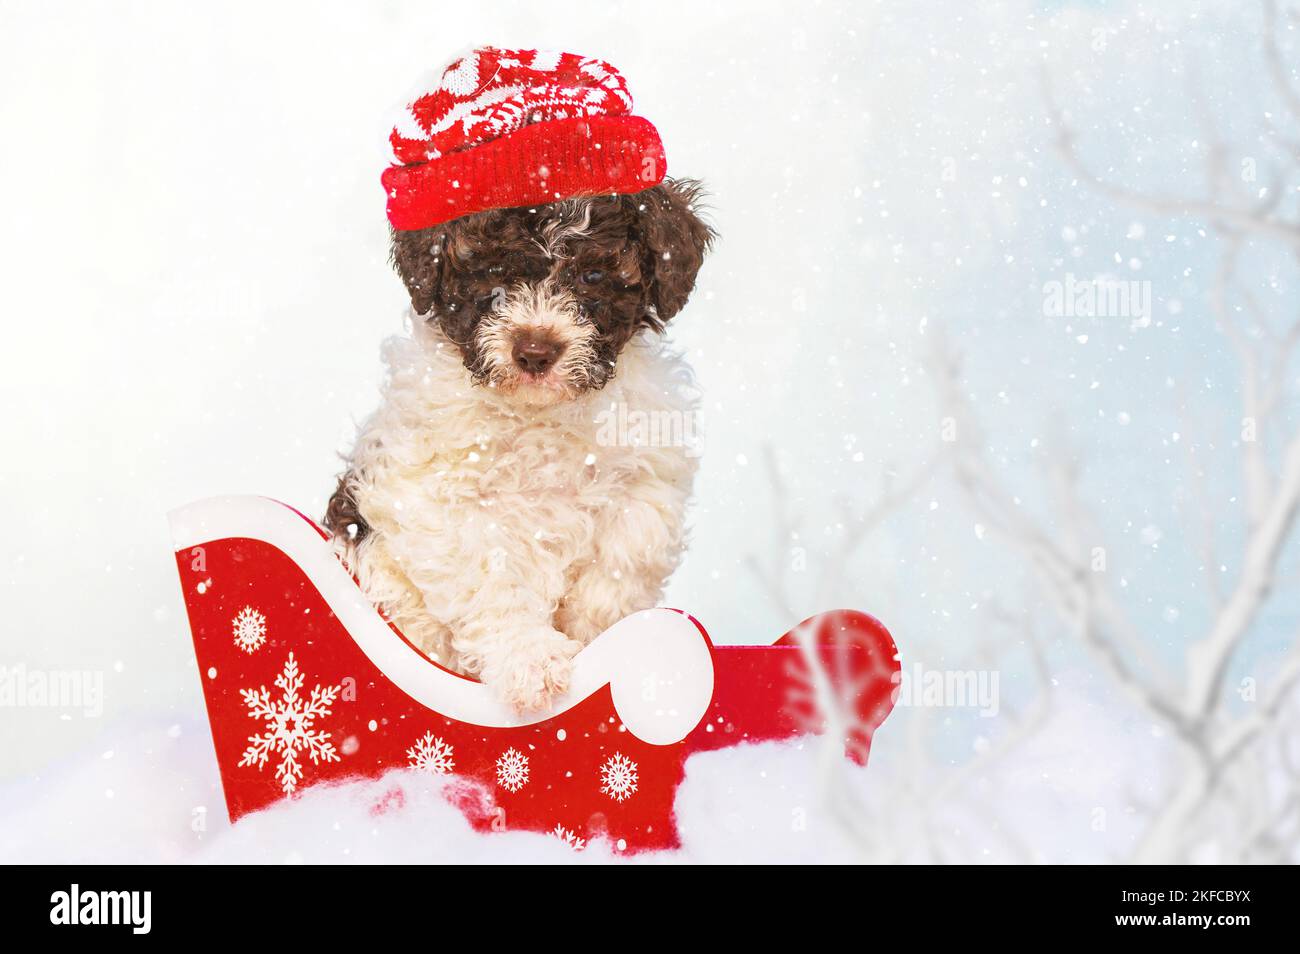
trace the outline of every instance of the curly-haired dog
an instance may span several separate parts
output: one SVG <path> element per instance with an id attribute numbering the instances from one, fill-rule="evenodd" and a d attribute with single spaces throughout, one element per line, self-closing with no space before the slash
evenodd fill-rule
<path id="1" fill-rule="evenodd" d="M 451 169 L 415 185 L 388 176 L 393 262 L 411 297 L 413 327 L 384 347 L 388 373 L 380 408 L 362 427 L 325 517 L 340 553 L 368 595 L 415 645 L 446 666 L 479 677 L 517 709 L 536 709 L 567 689 L 573 654 L 603 630 L 631 612 L 654 606 L 683 551 L 685 510 L 696 464 L 690 438 L 695 399 L 689 369 L 658 335 L 685 304 L 714 233 L 697 215 L 698 185 L 654 175 L 647 189 L 638 164 L 596 173 L 602 194 L 566 195 L 596 191 L 587 177 L 559 186 L 570 140 L 551 128 L 544 141 L 527 143 L 530 165 L 554 169 L 543 194 L 559 201 L 527 205 L 536 178 L 524 175 L 520 189 L 487 199 L 444 198 Z M 491 100 L 498 85 L 522 87 L 525 108 L 539 72 L 560 75 L 555 87 L 594 78 L 617 107 L 623 80 L 606 64 L 576 57 L 485 49 L 451 65 L 436 95 L 452 90 L 437 108 L 454 113 L 457 102 Z M 552 103 L 503 138 L 486 131 L 471 153 L 551 125 L 574 124 Z M 460 162 L 462 151 L 447 151 L 435 118 L 421 123 L 424 151 Z M 626 148 L 644 129 L 621 126 L 605 144 Z M 579 144 L 590 147 L 595 119 L 579 115 Z M 657 136 L 632 143 L 663 164 Z M 390 169 L 427 176 L 433 161 Z M 657 424 L 632 435 L 618 429 L 629 421 Z M 501 186 L 502 156 L 493 157 L 493 189 Z M 462 111 L 452 132 L 473 133 Z"/>

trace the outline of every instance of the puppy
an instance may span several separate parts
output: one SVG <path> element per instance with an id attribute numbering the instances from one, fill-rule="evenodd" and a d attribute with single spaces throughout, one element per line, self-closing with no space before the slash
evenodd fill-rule
<path id="1" fill-rule="evenodd" d="M 485 210 L 422 229 L 392 231 L 392 261 L 410 296 L 413 320 L 409 333 L 386 342 L 387 376 L 379 410 L 363 425 L 324 517 L 339 554 L 370 598 L 414 645 L 449 669 L 478 677 L 518 710 L 540 709 L 568 689 L 572 658 L 581 647 L 627 614 L 656 605 L 684 549 L 684 516 L 697 460 L 687 440 L 661 438 L 693 432 L 694 390 L 688 366 L 660 338 L 664 325 L 684 307 L 714 233 L 698 214 L 699 184 L 668 179 L 637 193 L 577 197 L 538 206 Z M 617 427 L 628 420 L 660 423 L 630 437 Z"/>

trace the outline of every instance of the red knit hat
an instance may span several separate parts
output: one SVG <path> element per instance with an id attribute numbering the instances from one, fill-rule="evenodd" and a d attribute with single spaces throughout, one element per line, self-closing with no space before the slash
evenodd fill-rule
<path id="1" fill-rule="evenodd" d="M 390 136 L 396 162 L 383 173 L 389 222 L 398 230 L 422 229 L 477 211 L 548 203 L 580 195 L 639 192 L 661 182 L 667 170 L 660 136 L 649 120 L 631 115 L 632 99 L 621 74 L 606 62 L 573 54 L 483 47 L 456 60 L 446 68 L 436 89 L 422 93 L 410 104 Z"/>

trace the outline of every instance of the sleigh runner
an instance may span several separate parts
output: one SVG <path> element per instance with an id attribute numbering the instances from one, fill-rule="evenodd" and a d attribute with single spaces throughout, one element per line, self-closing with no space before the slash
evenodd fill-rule
<path id="1" fill-rule="evenodd" d="M 900 666 L 894 643 L 882 624 L 864 613 L 844 610 L 814 616 L 771 645 L 714 646 L 696 620 L 676 610 L 654 609 L 634 614 L 609 628 L 575 657 L 571 691 L 545 713 L 519 715 L 476 681 L 448 671 L 420 653 L 368 603 L 314 523 L 288 506 L 261 497 L 223 497 L 192 504 L 170 515 L 176 555 L 229 815 L 233 820 L 315 785 L 407 766 L 457 779 L 447 791 L 476 827 L 550 832 L 576 848 L 599 836 L 626 850 L 675 847 L 673 801 L 689 754 L 749 742 L 792 738 L 826 728 L 821 698 L 838 700 L 830 724 L 844 733 L 847 757 L 865 765 L 873 733 L 889 713 Z"/>

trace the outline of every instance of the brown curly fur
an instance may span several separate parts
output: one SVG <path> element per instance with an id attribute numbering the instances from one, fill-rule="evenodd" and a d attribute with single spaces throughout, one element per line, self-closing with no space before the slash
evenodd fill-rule
<path id="1" fill-rule="evenodd" d="M 586 313 L 599 330 L 598 366 L 606 370 L 592 383 L 603 386 L 623 345 L 643 326 L 659 328 L 684 306 L 715 233 L 694 212 L 702 189 L 697 181 L 667 181 L 641 193 L 583 198 L 538 207 L 494 210 L 463 217 L 425 230 L 393 232 L 392 261 L 407 287 L 415 312 L 434 316 L 446 334 L 461 349 L 470 372 L 481 373 L 473 336 L 479 320 L 493 308 L 503 290 L 520 281 L 538 281 L 553 271 L 557 255 L 564 260 L 557 280 L 575 292 Z M 590 223 L 581 234 L 567 238 L 562 249 L 554 248 L 553 235 L 564 232 L 566 224 L 581 223 L 587 215 Z M 585 283 L 582 276 L 599 271 L 606 277 L 597 283 Z"/>

